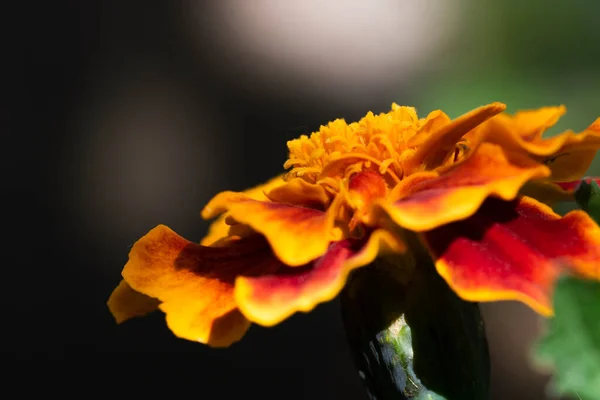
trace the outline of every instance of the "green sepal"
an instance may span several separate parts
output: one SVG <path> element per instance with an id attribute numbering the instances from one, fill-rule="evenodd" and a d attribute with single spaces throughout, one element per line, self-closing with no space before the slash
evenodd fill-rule
<path id="1" fill-rule="evenodd" d="M 590 217 L 596 221 L 596 223 L 600 223 L 600 187 L 594 179 L 589 183 L 583 179 L 575 193 L 575 199 L 579 206 L 590 215 Z"/>

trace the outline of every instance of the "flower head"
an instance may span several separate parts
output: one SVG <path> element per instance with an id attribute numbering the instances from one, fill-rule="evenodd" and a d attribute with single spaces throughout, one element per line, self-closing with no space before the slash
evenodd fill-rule
<path id="1" fill-rule="evenodd" d="M 252 322 L 271 327 L 298 311 L 308 312 L 320 303 L 333 299 L 342 289 L 350 272 L 374 261 L 378 257 L 401 257 L 417 261 L 426 254 L 434 260 L 438 272 L 461 298 L 473 301 L 521 300 L 543 315 L 552 315 L 550 299 L 556 277 L 563 271 L 600 279 L 600 229 L 583 211 L 572 211 L 562 218 L 549 207 L 553 202 L 571 199 L 577 184 L 600 147 L 600 118 L 581 134 L 569 132 L 547 139 L 541 136 L 565 111 L 564 107 L 550 107 L 507 115 L 501 102 L 478 108 L 453 120 L 439 110 L 419 119 L 414 108 L 394 105 L 389 113 L 369 114 L 356 123 L 335 120 L 314 133 L 288 142 L 289 158 L 284 164 L 288 172 L 246 192 L 220 192 L 201 211 L 205 219 L 217 218 L 200 245 L 187 240 L 161 224 L 137 241 L 122 272 L 123 280 L 110 297 L 108 305 L 118 322 L 146 313 L 158 307 L 165 313 L 168 326 L 177 336 L 215 346 L 227 346 L 241 338 Z M 398 268 L 407 268 L 408 262 L 398 262 Z"/>

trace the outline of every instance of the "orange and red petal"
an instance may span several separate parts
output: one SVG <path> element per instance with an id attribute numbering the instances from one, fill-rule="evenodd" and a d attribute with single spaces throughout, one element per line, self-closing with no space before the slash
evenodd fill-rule
<path id="1" fill-rule="evenodd" d="M 299 266 L 319 257 L 327 250 L 330 242 L 336 238 L 336 230 L 334 230 L 334 224 L 339 202 L 335 200 L 326 212 L 314 209 L 282 203 L 254 200 L 242 193 L 230 192 L 222 192 L 213 198 L 206 206 L 202 212 L 203 218 L 208 219 L 216 216 L 224 212 L 228 212 L 228 219 L 249 226 L 254 230 L 262 234 L 267 239 L 278 258 L 284 263 L 291 266 Z"/>
<path id="2" fill-rule="evenodd" d="M 205 247 L 186 240 L 165 226 L 159 225 L 135 243 L 130 252 L 128 261 L 123 270 L 122 275 L 127 284 L 136 292 L 160 301 L 159 307 L 166 315 L 167 325 L 176 336 L 190 340 L 204 343 L 217 347 L 228 346 L 242 337 L 251 324 L 238 310 L 233 296 L 234 280 L 239 275 L 254 276 L 275 271 L 282 265 L 272 254 L 266 241 L 258 235 L 230 242 L 227 247 Z"/>
<path id="3" fill-rule="evenodd" d="M 365 240 L 360 241 L 348 239 L 332 243 L 326 253 L 321 257 L 305 266 L 294 268 L 282 268 L 275 273 L 258 277 L 240 277 L 236 280 L 235 289 L 235 297 L 238 307 L 249 320 L 264 326 L 272 326 L 287 318 L 296 312 L 308 312 L 315 308 L 318 304 L 333 299 L 342 289 L 350 272 L 355 269 L 371 263 L 377 256 L 392 253 L 400 253 L 405 250 L 405 246 L 401 239 L 386 230 L 376 230 Z"/>
<path id="4" fill-rule="evenodd" d="M 348 198 L 347 200 L 351 207 L 355 209 L 361 209 L 373 202 L 386 196 L 387 192 L 386 183 L 379 173 L 371 171 L 362 171 L 353 175 L 350 179 L 348 185 Z"/>
<path id="5" fill-rule="evenodd" d="M 580 179 L 588 170 L 600 147 L 600 130 L 598 140 L 594 144 L 590 141 L 582 142 L 580 147 L 574 146 L 575 147 L 566 146 L 554 155 L 544 160 L 551 169 L 551 179 L 554 181 L 568 181 Z"/>
<path id="6" fill-rule="evenodd" d="M 117 287 L 114 289 L 109 298 L 107 304 L 110 311 L 117 323 L 121 323 L 134 317 L 143 316 L 158 309 L 160 302 L 158 299 L 147 296 L 132 289 L 125 280 L 121 280 Z"/>
<path id="7" fill-rule="evenodd" d="M 378 173 L 371 171 L 361 171 L 353 175 L 349 180 L 347 187 L 343 186 L 342 194 L 347 204 L 353 212 L 351 219 L 348 225 L 349 230 L 353 231 L 356 226 L 361 222 L 368 225 L 374 225 L 374 221 L 372 221 L 373 213 L 371 213 L 371 206 L 377 201 L 386 197 L 388 190 L 385 180 Z"/>
<path id="8" fill-rule="evenodd" d="M 512 115 L 505 113 L 500 114 L 490 119 L 481 125 L 475 130 L 468 133 L 465 138 L 469 140 L 476 139 L 477 136 L 500 136 L 498 137 L 518 135 L 523 141 L 530 142 L 541 139 L 542 135 L 546 130 L 554 125 L 566 113 L 566 109 L 563 105 L 557 106 L 542 107 L 538 109 L 522 110 Z"/>
<path id="9" fill-rule="evenodd" d="M 574 211 L 561 218 L 547 206 L 526 196 L 509 202 L 489 198 L 476 214 L 465 220 L 452 223 L 424 233 L 422 237 L 436 262 L 436 268 L 457 294 L 466 300 L 479 301 L 519 300 L 543 315 L 552 315 L 551 300 L 554 282 L 560 273 L 567 272 L 594 279 L 600 279 L 600 229 L 583 211 Z"/>
<path id="10" fill-rule="evenodd" d="M 499 146 L 491 143 L 483 143 L 466 159 L 449 167 L 432 172 L 417 173 L 403 180 L 390 194 L 390 201 L 379 203 L 375 208 L 385 212 L 396 224 L 413 231 L 426 231 L 454 221 L 466 218 L 474 214 L 486 198 L 494 196 L 507 200 L 514 199 L 523 185 L 530 180 L 549 176 L 548 168 L 524 155 L 509 153 Z"/>
<path id="11" fill-rule="evenodd" d="M 213 222 L 210 226 L 207 234 L 199 243 L 205 246 L 214 245 L 221 242 L 229 236 L 231 226 L 225 222 L 227 215 L 222 215 Z M 260 200 L 265 201 L 269 199 L 264 194 L 284 184 L 283 175 L 279 175 L 271 179 L 265 183 L 243 191 L 245 195 L 255 200 Z"/>
<path id="12" fill-rule="evenodd" d="M 452 152 L 455 146 L 465 134 L 492 117 L 502 112 L 506 107 L 504 104 L 496 102 L 473 110 L 445 124 L 440 123 L 446 121 L 445 114 L 441 114 L 429 117 L 421 130 L 408 143 L 408 147 L 417 147 L 416 152 L 404 162 L 405 174 L 409 174 L 421 169 L 432 169 L 440 165 L 445 158 L 448 152 Z M 432 127 L 437 128 L 433 131 L 427 130 Z"/>
<path id="13" fill-rule="evenodd" d="M 301 178 L 295 178 L 265 193 L 266 197 L 273 202 L 284 203 L 323 210 L 328 206 L 331 200 L 325 189 L 320 185 L 310 183 Z"/>
<path id="14" fill-rule="evenodd" d="M 502 114 L 494 118 L 497 122 L 504 123 L 507 128 L 518 132 L 522 138 L 528 141 L 534 140 L 541 137 L 546 130 L 555 125 L 558 121 L 566 112 L 566 108 L 563 104 L 558 106 L 553 106 L 543 107 L 536 109 L 518 111 L 514 115 Z"/>
<path id="15" fill-rule="evenodd" d="M 531 126 L 519 127 L 527 124 L 523 122 L 518 125 L 506 122 L 506 116 L 500 116 L 491 119 L 467 135 L 472 147 L 476 147 L 480 142 L 490 142 L 499 144 L 504 148 L 508 150 L 527 153 L 538 161 L 548 164 L 552 172 L 552 181 L 566 181 L 579 179 L 589 167 L 597 151 L 600 147 L 600 118 L 581 133 L 577 133 L 570 131 L 545 139 L 541 138 L 541 132 L 547 126 L 540 121 L 530 122 Z M 559 117 L 551 117 L 551 110 L 546 112 L 538 112 L 553 121 Z M 556 114 L 561 113 L 555 109 Z"/>

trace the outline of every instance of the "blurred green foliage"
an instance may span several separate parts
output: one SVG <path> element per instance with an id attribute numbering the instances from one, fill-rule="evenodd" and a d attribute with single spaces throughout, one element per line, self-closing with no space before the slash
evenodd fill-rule
<path id="1" fill-rule="evenodd" d="M 465 7 L 456 43 L 449 43 L 445 52 L 439 56 L 439 65 L 433 65 L 416 92 L 413 101 L 422 114 L 434 109 L 444 109 L 452 118 L 485 103 L 500 101 L 507 104 L 510 114 L 520 109 L 562 104 L 567 105 L 568 113 L 546 135 L 552 135 L 568 129 L 582 131 L 600 115 L 600 26 L 598 16 L 600 12 L 600 0 L 557 0 L 550 2 L 542 0 L 511 0 L 495 1 L 462 0 L 461 4 Z M 598 157 L 590 169 L 589 175 L 600 175 L 600 163 Z"/>
<path id="2" fill-rule="evenodd" d="M 600 282 L 583 280 L 574 277 L 564 276 L 558 283 L 554 297 L 555 317 L 549 320 L 549 328 L 545 335 L 537 342 L 534 353 L 535 359 L 539 364 L 551 366 L 555 372 L 553 379 L 553 390 L 561 394 L 567 394 L 583 400 L 600 400 Z"/>

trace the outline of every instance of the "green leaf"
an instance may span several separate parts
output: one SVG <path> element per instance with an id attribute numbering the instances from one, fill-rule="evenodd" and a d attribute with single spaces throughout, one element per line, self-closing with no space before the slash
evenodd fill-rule
<path id="1" fill-rule="evenodd" d="M 562 277 L 559 281 L 556 288 L 554 298 L 555 317 L 549 320 L 548 332 L 536 345 L 534 354 L 535 360 L 539 365 L 552 367 L 554 371 L 553 385 L 560 395 L 572 395 L 574 399 L 593 400 L 600 400 L 600 282 L 584 280 L 572 277 Z"/>
<path id="2" fill-rule="evenodd" d="M 575 194 L 575 198 L 580 207 L 588 213 L 592 219 L 593 219 L 598 223 L 600 223 L 600 187 L 596 181 L 592 180 L 591 183 L 584 181 L 583 180 Z"/>

